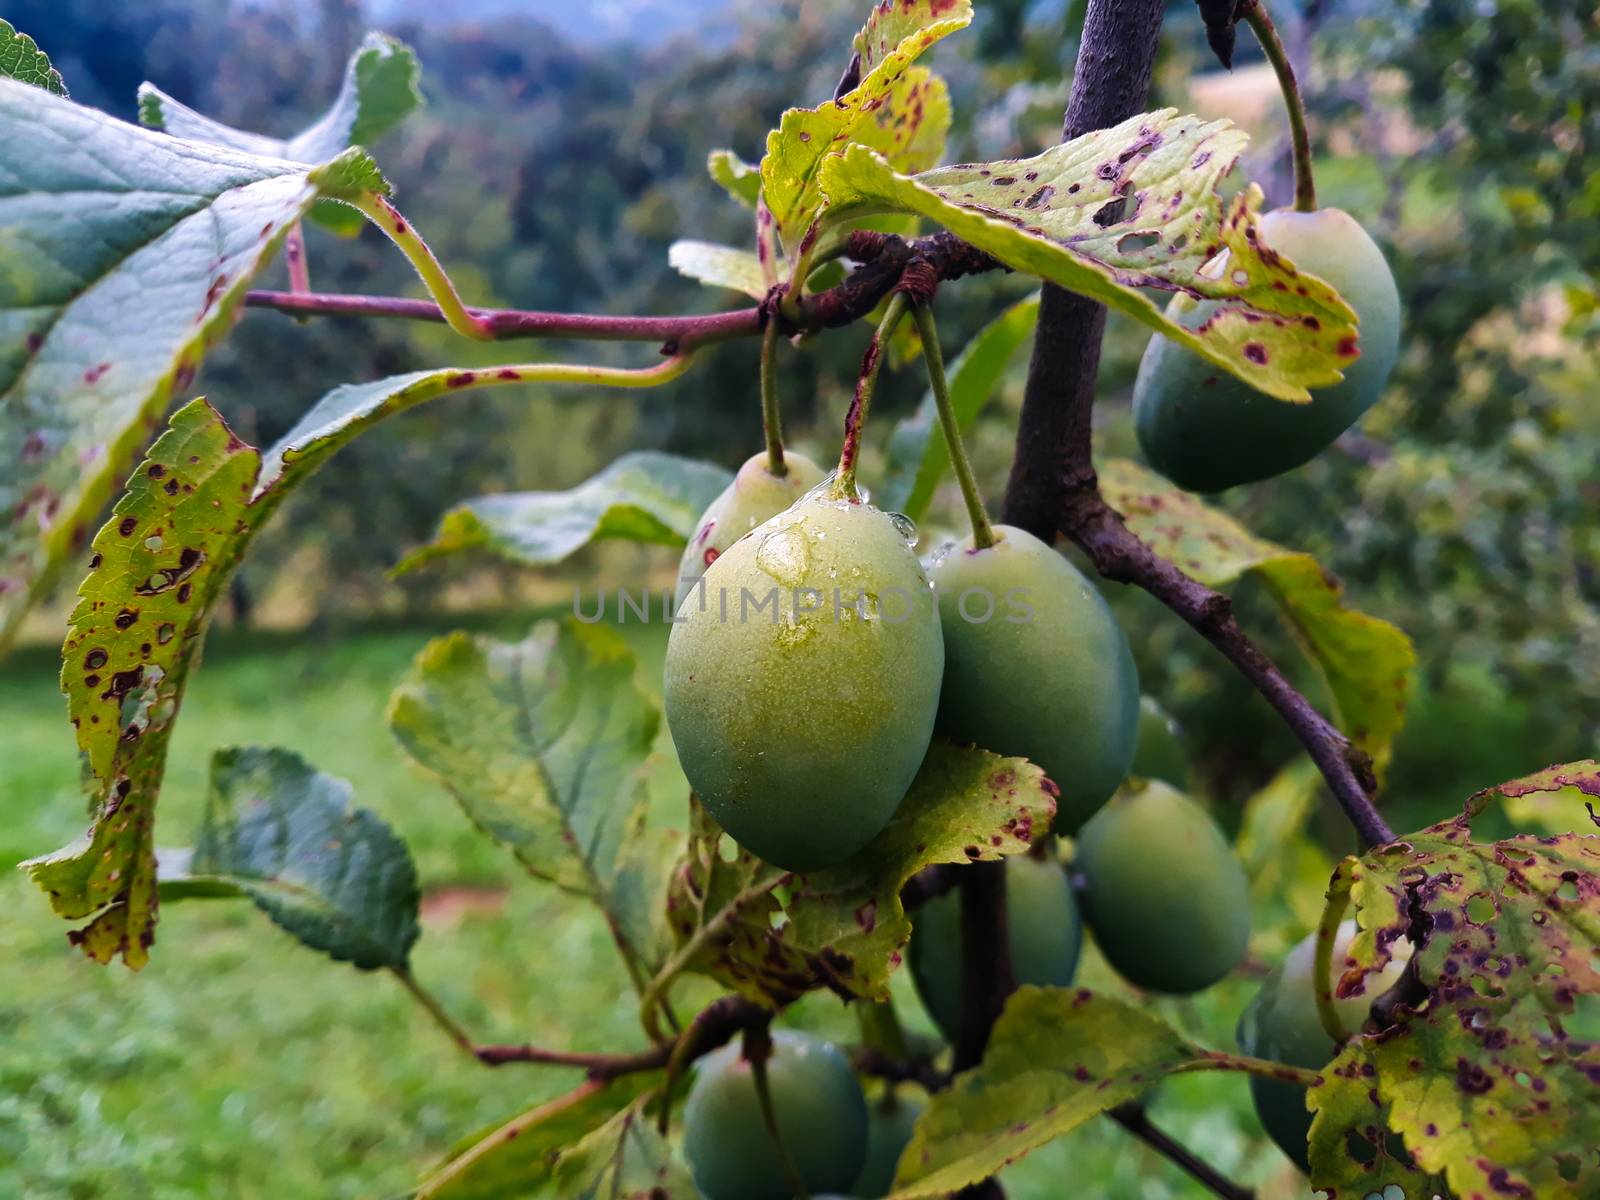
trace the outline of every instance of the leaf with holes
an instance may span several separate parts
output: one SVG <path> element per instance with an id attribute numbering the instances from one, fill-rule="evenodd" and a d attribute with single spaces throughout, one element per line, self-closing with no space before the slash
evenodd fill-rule
<path id="1" fill-rule="evenodd" d="M 562 1152 L 578 1144 L 629 1106 L 643 1091 L 660 1083 L 659 1071 L 625 1076 L 606 1084 L 590 1081 L 569 1092 L 462 1140 L 420 1182 L 414 1194 L 416 1200 L 505 1200 L 509 1197 L 547 1197 Z"/>
<path id="2" fill-rule="evenodd" d="M 21 82 L 42 88 L 58 96 L 66 97 L 68 92 L 61 74 L 52 66 L 48 57 L 30 36 L 17 30 L 4 19 L 0 19 L 0 77 L 14 78 Z"/>
<path id="3" fill-rule="evenodd" d="M 843 997 L 883 1000 L 912 930 L 899 894 L 912 875 L 932 864 L 989 861 L 1027 852 L 1034 836 L 1048 829 L 1055 810 L 1056 786 L 1028 761 L 935 741 L 893 820 L 864 848 L 836 868 L 791 876 L 738 848 L 731 861 L 719 855 L 722 831 L 697 804 L 690 846 L 669 890 L 668 921 L 679 947 L 678 968 L 706 972 L 757 1003 L 784 1004 L 809 989 L 825 986 Z M 776 889 L 786 885 L 787 897 L 780 903 Z"/>
<path id="4" fill-rule="evenodd" d="M 669 248 L 668 260 L 670 265 L 681 274 L 712 287 L 737 291 L 759 300 L 763 298 L 768 290 L 760 261 L 754 253 L 728 246 L 692 239 L 683 239 L 674 242 Z"/>
<path id="5" fill-rule="evenodd" d="M 671 1147 L 646 1112 L 646 1098 L 641 1098 L 559 1156 L 554 1171 L 555 1195 L 564 1200 L 695 1200 L 699 1195 L 686 1168 L 675 1157 Z"/>
<path id="6" fill-rule="evenodd" d="M 1312 558 L 1256 537 L 1231 518 L 1128 460 L 1111 460 L 1100 466 L 1100 484 L 1106 500 L 1123 515 L 1130 529 L 1162 555 L 1208 586 L 1221 587 L 1251 573 L 1267 588 L 1294 636 L 1329 688 L 1339 726 L 1383 771 L 1403 723 L 1416 657 L 1409 638 L 1395 626 L 1345 606 L 1342 585 Z"/>
<path id="7" fill-rule="evenodd" d="M 1336 906 L 1346 897 L 1357 907 L 1361 929 L 1337 975 L 1336 995 L 1359 995 L 1369 975 L 1387 963 L 1399 938 L 1411 939 L 1418 994 L 1395 1010 L 1394 1024 L 1375 1035 L 1352 1038 L 1313 1091 L 1312 1167 L 1315 1184 L 1363 1195 L 1372 1188 L 1364 1163 L 1354 1111 L 1380 1103 L 1418 1168 L 1444 1177 L 1455 1195 L 1589 1195 L 1600 1186 L 1600 923 L 1600 821 L 1588 833 L 1512 837 L 1491 844 L 1472 841 L 1472 821 L 1499 798 L 1580 789 L 1598 778 L 1593 761 L 1483 791 L 1470 799 L 1462 815 L 1343 863 L 1329 897 Z"/>
<path id="8" fill-rule="evenodd" d="M 93 542 L 89 575 L 81 586 L 63 649 L 62 685 L 89 773 L 93 823 L 83 841 L 23 865 L 63 917 L 94 919 L 71 937 L 101 963 L 119 954 L 135 969 L 147 961 L 156 919 L 154 819 L 171 731 L 214 604 L 255 536 L 286 496 L 351 438 L 385 417 L 462 386 L 500 381 L 505 371 L 484 374 L 443 369 L 333 390 L 264 455 L 240 441 L 207 403 L 198 399 L 176 413 Z"/>
<path id="9" fill-rule="evenodd" d="M 708 157 L 707 169 L 713 180 L 721 186 L 737 201 L 749 208 L 754 209 L 760 195 L 761 179 L 759 167 L 747 162 L 731 150 L 713 150 Z"/>
<path id="10" fill-rule="evenodd" d="M 1135 1100 L 1166 1074 L 1199 1067 L 1238 1067 L 1240 1061 L 1196 1047 L 1163 1021 L 1135 1006 L 1082 989 L 1043 988 L 1027 984 L 1013 994 L 992 1031 L 981 1063 L 933 1096 L 900 1160 L 892 1196 L 896 1200 L 947 1195 L 987 1178 L 1009 1164 L 1115 1106 Z"/>
<path id="11" fill-rule="evenodd" d="M 397 575 L 452 553 L 481 548 L 520 565 L 542 567 L 559 563 L 589 544 L 611 538 L 680 548 L 694 532 L 697 519 L 730 482 L 733 476 L 720 466 L 654 451 L 629 452 L 577 487 L 561 492 L 506 493 L 472 499 L 446 513 L 432 542 L 408 555 L 394 570 Z"/>
<path id="12" fill-rule="evenodd" d="M 188 389 L 205 347 L 223 335 L 252 277 L 266 264 L 287 230 L 320 196 L 351 197 L 367 189 L 388 190 L 371 159 L 355 149 L 317 167 L 172 138 L 131 126 L 13 80 L 0 79 L 0 143 L 7 147 L 0 176 L 0 386 L 0 563 L 0 645 L 13 635 L 22 615 L 49 585 L 62 559 L 82 545 L 90 521 L 110 499 L 174 393 Z"/>
<path id="13" fill-rule="evenodd" d="M 913 157 L 926 153 L 927 144 L 916 131 L 902 140 L 893 119 L 896 95 L 902 123 L 915 113 L 915 94 L 897 91 L 897 85 L 919 55 L 945 36 L 969 25 L 973 17 L 969 0 L 900 0 L 875 5 L 854 43 L 861 58 L 861 81 L 843 96 L 815 108 L 795 108 L 784 112 L 779 128 L 770 133 L 760 168 L 763 193 L 785 247 L 793 254 L 826 202 L 819 182 L 822 164 L 860 137 L 872 145 L 901 150 Z M 884 125 L 877 115 L 887 108 Z"/>
<path id="14" fill-rule="evenodd" d="M 424 101 L 417 87 L 420 70 L 415 54 L 407 45 L 381 33 L 369 32 L 348 62 L 340 90 L 332 106 L 320 119 L 292 138 L 280 139 L 236 129 L 198 113 L 146 81 L 138 91 L 139 117 L 144 125 L 179 137 L 228 147 L 248 153 L 308 163 L 324 162 L 352 146 L 368 147 L 420 107 Z M 320 203 L 311 211 L 316 220 L 342 234 L 352 235 L 361 229 L 366 218 L 350 207 L 334 203 Z"/>
<path id="15" fill-rule="evenodd" d="M 1511 818 L 1520 824 L 1532 825 L 1554 833 L 1586 831 L 1600 822 L 1600 763 L 1592 758 L 1571 763 L 1555 765 L 1533 775 L 1503 784 L 1484 793 L 1485 800 L 1502 799 Z"/>
<path id="16" fill-rule="evenodd" d="M 291 751 L 273 748 L 237 748 L 213 754 L 207 812 L 178 894 L 194 894 L 205 887 L 230 888 L 249 897 L 272 920 L 307 945 L 363 969 L 404 968 L 417 937 L 419 893 L 414 863 L 404 842 L 373 812 L 351 806 L 352 788 L 346 781 L 321 773 Z M 173 898 L 164 883 L 160 895 Z"/>
<path id="17" fill-rule="evenodd" d="M 967 431 L 996 391 L 1013 356 L 1032 333 L 1037 320 L 1039 298 L 1037 293 L 1011 305 L 979 331 L 949 366 L 948 383 L 951 402 L 962 432 Z M 900 420 L 889 437 L 887 466 L 878 503 L 886 510 L 902 512 L 914 520 L 921 519 L 948 465 L 948 456 L 932 392 L 928 392 L 914 415 Z M 913 327 L 904 321 L 898 329 Z"/>
<path id="18" fill-rule="evenodd" d="M 1119 126 L 1085 135 L 1029 159 L 944 167 L 912 177 L 899 173 L 866 146 L 851 146 L 821 163 L 819 184 L 829 203 L 827 224 L 885 210 L 913 212 L 940 224 L 1010 266 L 1094 299 L 1155 329 L 1270 395 L 1289 401 L 1309 402 L 1310 389 L 1339 381 L 1342 366 L 1358 352 L 1354 313 L 1334 289 L 1263 245 L 1258 232 L 1259 189 L 1252 185 L 1226 204 L 1216 190 L 1247 142 L 1244 134 L 1225 121 L 1208 122 L 1167 109 L 1131 118 Z M 1140 290 L 1152 288 L 1220 302 L 1215 315 L 1192 331 L 1170 318 Z"/>
<path id="19" fill-rule="evenodd" d="M 636 661 L 626 641 L 609 627 L 543 621 L 519 644 L 455 633 L 427 645 L 392 699 L 388 722 L 405 752 L 449 791 L 474 823 L 510 849 L 529 873 L 594 902 L 605 915 L 636 979 L 657 960 L 659 946 L 638 943 L 620 918 L 619 877 L 622 868 L 639 866 L 638 843 L 655 837 L 642 827 L 647 800 L 640 771 L 659 726 L 659 711 L 634 680 Z"/>

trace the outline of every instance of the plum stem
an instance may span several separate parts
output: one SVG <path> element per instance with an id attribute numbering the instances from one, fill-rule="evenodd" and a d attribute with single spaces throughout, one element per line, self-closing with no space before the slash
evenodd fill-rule
<path id="1" fill-rule="evenodd" d="M 856 470 L 859 457 L 861 437 L 865 427 L 888 339 L 909 308 L 910 302 L 904 293 L 897 292 L 890 296 L 876 329 L 865 351 L 854 395 L 846 415 L 843 444 L 832 492 L 833 497 L 859 503 L 860 495 L 856 485 Z"/>
<path id="2" fill-rule="evenodd" d="M 1163 1155 L 1216 1195 L 1227 1200 L 1254 1200 L 1255 1191 L 1233 1182 L 1151 1122 L 1144 1108 L 1134 1103 L 1110 1109 L 1108 1115 L 1127 1131 Z"/>
<path id="3" fill-rule="evenodd" d="M 763 1121 L 776 1149 L 784 1175 L 796 1200 L 810 1200 L 806 1182 L 781 1135 L 778 1124 L 769 1084 L 767 1065 L 772 1053 L 772 1041 L 769 1026 L 761 1025 L 745 1030 L 742 1052 L 749 1065 Z"/>
<path id="4" fill-rule="evenodd" d="M 776 348 L 779 336 L 779 322 L 774 313 L 768 320 L 762 337 L 759 374 L 763 424 L 767 453 L 767 469 L 773 476 L 784 477 L 788 471 L 784 458 L 780 406 L 776 378 Z"/>
<path id="5" fill-rule="evenodd" d="M 415 978 L 407 967 L 390 967 L 391 971 L 412 997 L 461 1050 L 470 1055 L 475 1055 L 474 1043 L 469 1033 L 444 1007 L 442 1003 Z"/>
<path id="6" fill-rule="evenodd" d="M 973 531 L 974 547 L 981 549 L 993 546 L 997 539 L 962 438 L 958 419 L 951 400 L 937 328 L 930 305 L 918 301 L 912 307 L 921 340 L 924 359 L 943 437 L 953 470 L 957 478 Z"/>
<path id="7" fill-rule="evenodd" d="M 1284 98 L 1290 126 L 1295 187 L 1295 210 L 1312 213 L 1318 209 L 1313 174 L 1312 154 L 1304 101 L 1289 54 L 1261 0 L 1245 0 L 1240 15 L 1250 26 L 1275 72 Z"/>
<path id="8" fill-rule="evenodd" d="M 285 235 L 283 246 L 291 293 L 304 295 L 310 292 L 309 270 L 302 223 L 297 221 L 290 226 Z"/>

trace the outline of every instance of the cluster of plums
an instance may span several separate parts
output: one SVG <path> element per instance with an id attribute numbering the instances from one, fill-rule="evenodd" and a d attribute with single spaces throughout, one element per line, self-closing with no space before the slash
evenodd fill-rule
<path id="1" fill-rule="evenodd" d="M 998 525 L 992 546 L 965 539 L 923 565 L 910 523 L 830 484 L 817 464 L 790 451 L 776 474 L 764 452 L 751 458 L 704 515 L 684 556 L 664 679 L 665 710 L 682 768 L 701 801 L 732 838 L 760 858 L 796 873 L 826 869 L 858 852 L 893 818 L 935 735 L 1037 763 L 1060 789 L 1055 831 L 1075 838 L 1071 867 L 1051 858 L 1015 857 L 1006 864 L 1010 947 L 1017 983 L 1064 986 L 1074 979 L 1085 923 L 1110 966 L 1139 989 L 1174 994 L 1198 991 L 1225 977 L 1244 957 L 1250 925 L 1246 879 L 1226 839 L 1206 811 L 1182 793 L 1188 768 L 1168 722 L 1141 695 L 1128 641 L 1096 588 L 1051 546 L 1019 528 Z M 1260 226 L 1266 243 L 1339 288 L 1361 321 L 1360 355 L 1347 364 L 1343 381 L 1297 406 L 1269 398 L 1159 336 L 1150 342 L 1135 386 L 1135 426 L 1148 461 L 1183 488 L 1211 492 L 1276 474 L 1310 460 L 1375 401 L 1396 359 L 1400 310 L 1393 279 L 1375 243 L 1344 212 L 1269 212 Z M 829 1044 L 790 1033 L 776 1035 L 768 1077 L 783 1141 L 812 1193 L 883 1194 L 917 1109 L 893 1094 L 870 1109 L 846 1059 Z M 699 1189 L 711 1200 L 782 1200 L 791 1192 L 757 1105 L 749 1066 L 731 1046 L 701 1062 L 686 1114 L 687 1150 Z M 1316 1018 L 1309 940 L 1269 977 L 1239 1026 L 1245 1052 L 1313 1068 L 1327 1063 L 1334 1046 Z M 918 911 L 909 956 L 918 991 L 935 1022 L 952 1038 L 960 1015 L 962 960 L 958 897 L 950 893 Z M 1303 1167 L 1308 1124 L 1302 1088 L 1255 1079 L 1252 1092 L 1266 1129 Z M 1173 318 L 1198 327 L 1216 304 L 1175 307 Z M 1358 1025 L 1366 998 L 1357 998 L 1340 1015 Z"/>

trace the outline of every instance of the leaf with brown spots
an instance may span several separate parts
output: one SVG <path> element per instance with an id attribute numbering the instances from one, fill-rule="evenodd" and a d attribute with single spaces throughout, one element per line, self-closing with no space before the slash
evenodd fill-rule
<path id="1" fill-rule="evenodd" d="M 1339 904 L 1345 891 L 1358 910 L 1362 932 L 1352 944 L 1336 986 L 1340 994 L 1358 994 L 1370 972 L 1381 968 L 1401 936 L 1420 945 L 1413 959 L 1419 986 L 1386 1029 L 1350 1041 L 1311 1096 L 1319 1114 L 1312 1131 L 1313 1180 L 1322 1187 L 1370 1192 L 1372 1179 L 1351 1162 L 1347 1144 L 1358 1107 L 1387 1106 L 1389 1123 L 1421 1170 L 1443 1175 L 1456 1196 L 1539 1196 L 1594 1195 L 1600 1188 L 1600 833 L 1513 837 L 1489 844 L 1472 841 L 1471 821 L 1497 798 L 1561 792 L 1595 774 L 1588 761 L 1475 794 L 1460 816 L 1344 863 L 1330 895 Z"/>
<path id="2" fill-rule="evenodd" d="M 886 0 L 874 7 L 854 43 L 861 58 L 861 81 L 847 93 L 816 108 L 793 108 L 784 113 L 779 128 L 768 135 L 766 153 L 760 165 L 763 194 L 788 252 L 793 256 L 825 202 L 818 180 L 822 165 L 858 139 L 905 154 L 913 161 L 926 155 L 939 114 L 936 87 L 925 78 L 903 90 L 898 85 L 916 58 L 933 44 L 972 22 L 970 0 Z M 931 122 L 926 134 L 912 127 L 912 120 Z"/>
<path id="3" fill-rule="evenodd" d="M 1342 585 L 1310 556 L 1256 537 L 1233 519 L 1129 460 L 1114 459 L 1100 465 L 1100 486 L 1107 501 L 1122 514 L 1129 528 L 1160 554 L 1209 587 L 1223 587 L 1250 573 L 1266 587 L 1300 646 L 1327 683 L 1339 727 L 1372 758 L 1381 774 L 1403 722 L 1416 658 L 1409 638 L 1395 626 L 1345 606 Z"/>
<path id="4" fill-rule="evenodd" d="M 1555 765 L 1533 775 L 1505 783 L 1480 794 L 1484 800 L 1502 799 L 1511 818 L 1520 824 L 1531 825 L 1549 832 L 1590 832 L 1600 827 L 1600 763 L 1593 758 L 1575 762 Z"/>
<path id="5" fill-rule="evenodd" d="M 838 867 L 792 876 L 739 849 L 728 859 L 719 853 L 725 835 L 697 804 L 688 853 L 678 869 L 669 892 L 668 922 L 680 949 L 668 969 L 705 972 L 759 1003 L 788 1002 L 809 989 L 826 987 L 845 997 L 886 1000 L 891 972 L 898 966 L 912 929 L 899 893 L 911 876 L 929 865 L 993 860 L 1027 851 L 1034 837 L 1048 831 L 1055 809 L 1055 787 L 1038 767 L 1020 758 L 1004 758 L 981 749 L 934 742 L 894 819 L 867 846 Z"/>
<path id="6" fill-rule="evenodd" d="M 900 1159 L 891 1200 L 944 1196 L 978 1182 L 1113 1107 L 1134 1100 L 1165 1076 L 1180 1071 L 1209 1069 L 1294 1070 L 1208 1051 L 1188 1041 L 1163 1021 L 1134 1005 L 1079 988 L 1046 988 L 1029 985 L 1017 989 L 994 1026 L 981 1063 L 933 1097 Z"/>
<path id="7" fill-rule="evenodd" d="M 1262 245 L 1257 228 L 1261 191 L 1253 185 L 1225 203 L 1217 188 L 1246 144 L 1246 136 L 1226 121 L 1207 122 L 1167 108 L 1050 148 L 1034 158 L 942 167 L 914 176 L 902 174 L 866 145 L 842 147 L 819 165 L 820 190 L 829 202 L 824 224 L 884 210 L 909 212 L 931 219 L 1011 267 L 1096 299 L 1177 341 L 1264 392 L 1287 401 L 1308 402 L 1311 388 L 1338 382 L 1356 326 L 1354 314 L 1334 288 Z M 1193 331 L 1172 319 L 1142 293 L 1146 287 L 1219 302 L 1217 314 Z"/>
<path id="8" fill-rule="evenodd" d="M 675 1157 L 672 1147 L 658 1131 L 649 1109 L 649 1097 L 642 1097 L 598 1129 L 560 1154 L 554 1168 L 555 1195 L 563 1200 L 697 1200 L 699 1194 L 686 1167 Z"/>
<path id="9" fill-rule="evenodd" d="M 321 197 L 349 197 L 366 188 L 387 189 L 368 155 L 352 149 L 317 167 L 184 140 L 138 128 L 13 80 L 0 78 L 0 189 L 8 214 L 0 239 L 0 385 L 0 646 L 4 645 L 67 557 L 80 552 L 92 521 L 111 499 L 172 398 L 190 387 L 205 349 L 226 332 L 251 280 L 270 260 L 288 229 Z"/>

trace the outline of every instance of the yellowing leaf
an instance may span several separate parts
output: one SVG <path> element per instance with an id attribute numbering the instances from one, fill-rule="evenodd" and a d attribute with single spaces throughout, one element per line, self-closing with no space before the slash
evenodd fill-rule
<path id="1" fill-rule="evenodd" d="M 843 149 L 865 129 L 867 138 L 879 144 L 887 137 L 875 114 L 891 103 L 897 82 L 926 48 L 972 22 L 970 0 L 892 0 L 876 5 L 854 43 L 861 56 L 861 82 L 847 94 L 813 109 L 791 108 L 782 117 L 779 128 L 770 133 L 761 166 L 762 191 L 786 248 L 793 254 L 824 204 L 817 174 L 824 159 Z M 902 93 L 900 114 L 908 120 L 915 115 L 939 116 L 933 108 L 920 115 L 909 93 Z M 926 146 L 913 131 L 890 136 L 903 147 Z"/>
<path id="2" fill-rule="evenodd" d="M 1345 606 L 1342 585 L 1312 558 L 1257 537 L 1229 517 L 1132 462 L 1114 459 L 1100 466 L 1101 489 L 1107 501 L 1123 515 L 1130 529 L 1163 555 L 1206 585 L 1220 588 L 1251 572 L 1266 586 L 1302 648 L 1328 684 L 1340 728 L 1383 769 L 1402 724 L 1416 657 L 1408 637 L 1395 626 Z"/>
<path id="3" fill-rule="evenodd" d="M 745 161 L 732 150 L 713 150 L 708 157 L 707 169 L 713 180 L 725 189 L 733 198 L 753 210 L 760 195 L 761 180 L 759 167 Z"/>
<path id="4" fill-rule="evenodd" d="M 1116 127 L 1087 134 L 1028 159 L 943 167 L 913 177 L 901 174 L 866 146 L 845 147 L 818 168 L 830 221 L 883 210 L 911 212 L 935 221 L 1010 266 L 1096 299 L 1187 346 L 1201 356 L 1281 400 L 1308 401 L 1309 389 L 1337 382 L 1342 368 L 1358 351 L 1354 313 L 1332 287 L 1261 244 L 1258 233 L 1259 189 L 1252 186 L 1225 205 L 1216 190 L 1248 140 L 1227 121 L 1208 122 L 1167 109 L 1134 117 Z M 1214 316 L 1192 331 L 1173 320 L 1140 291 L 1155 288 L 1221 303 Z"/>
<path id="5" fill-rule="evenodd" d="M 1600 892 L 1600 833 L 1518 836 L 1490 844 L 1473 842 L 1471 823 L 1495 798 L 1600 786 L 1600 767 L 1589 761 L 1478 793 L 1459 816 L 1343 863 L 1333 895 L 1349 890 L 1362 927 L 1337 978 L 1336 995 L 1359 995 L 1401 937 L 1412 939 L 1419 996 L 1396 1008 L 1393 1026 L 1350 1041 L 1311 1093 L 1316 1113 L 1310 1146 L 1314 1183 L 1363 1195 L 1377 1185 L 1364 1155 L 1351 1152 L 1352 1135 L 1374 1145 L 1364 1123 L 1373 1105 L 1386 1105 L 1387 1120 L 1420 1170 L 1444 1176 L 1455 1195 L 1582 1196 L 1600 1191 Z"/>
<path id="6" fill-rule="evenodd" d="M 895 171 L 910 173 L 924 171 L 938 163 L 943 154 L 952 116 L 948 89 L 943 79 L 919 64 L 910 68 L 896 81 L 872 115 L 873 119 L 857 126 L 853 140 L 880 153 Z"/>

